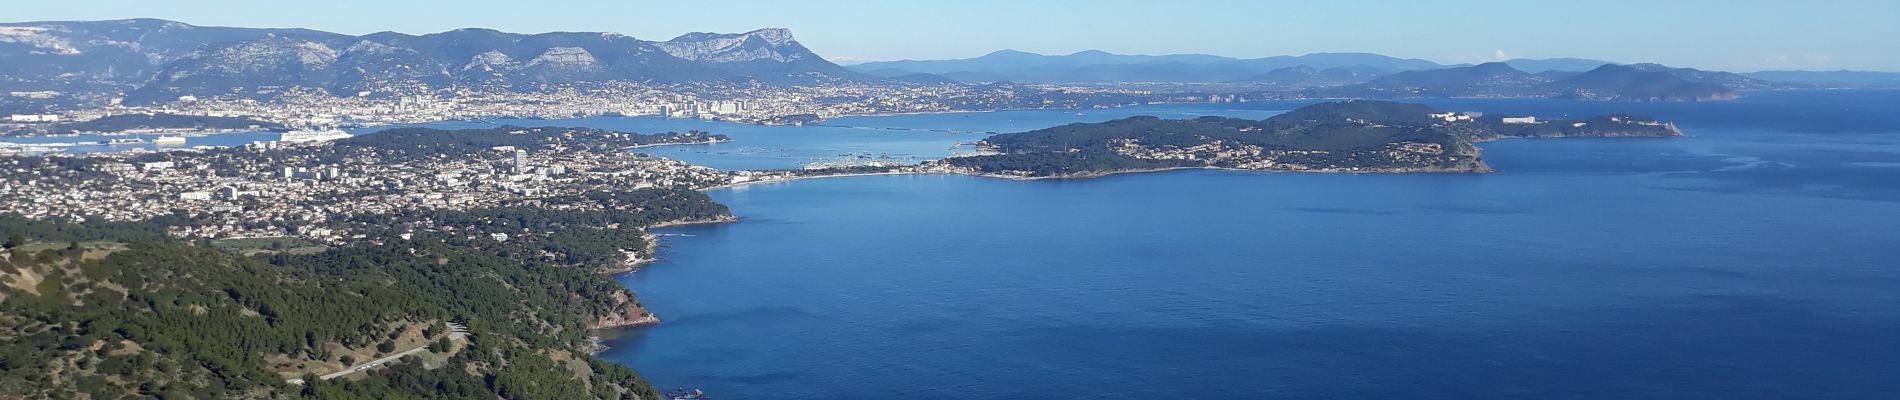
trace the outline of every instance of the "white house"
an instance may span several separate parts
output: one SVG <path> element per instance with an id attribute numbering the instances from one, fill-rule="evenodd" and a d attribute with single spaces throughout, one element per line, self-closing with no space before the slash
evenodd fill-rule
<path id="1" fill-rule="evenodd" d="M 59 115 L 49 114 L 10 114 L 8 120 L 9 122 L 18 123 L 47 123 L 58 122 L 62 119 Z"/>

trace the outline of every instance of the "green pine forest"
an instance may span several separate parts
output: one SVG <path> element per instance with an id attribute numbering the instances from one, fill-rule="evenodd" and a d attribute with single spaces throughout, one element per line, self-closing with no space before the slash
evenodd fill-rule
<path id="1" fill-rule="evenodd" d="M 682 189 L 645 189 L 610 193 L 591 193 L 553 201 L 599 205 L 596 211 L 561 211 L 525 207 L 364 217 L 394 227 L 425 223 L 459 229 L 410 231 L 312 253 L 260 252 L 245 257 L 202 241 L 168 238 L 164 224 L 190 221 L 95 223 L 48 222 L 0 215 L 0 369 L 0 398 L 110 399 L 133 398 L 395 399 L 431 398 L 578 399 L 584 398 L 655 399 L 661 394 L 629 368 L 591 357 L 589 329 L 604 316 L 646 312 L 622 286 L 590 267 L 617 259 L 621 249 L 647 248 L 644 227 L 667 222 L 728 220 L 729 211 L 699 192 Z M 315 380 L 315 374 L 422 346 L 428 349 L 385 367 L 332 380 Z M 448 323 L 466 324 L 470 336 L 451 342 Z M 489 233 L 514 233 L 508 241 L 491 240 Z M 285 381 L 299 377 L 314 383 L 299 386 Z"/>

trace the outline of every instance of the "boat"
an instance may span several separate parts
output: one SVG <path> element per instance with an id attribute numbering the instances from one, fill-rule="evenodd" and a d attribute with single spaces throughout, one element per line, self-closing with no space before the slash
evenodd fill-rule
<path id="1" fill-rule="evenodd" d="M 182 145 L 186 143 L 186 138 L 179 136 L 165 136 L 154 139 L 153 143 L 159 145 Z"/>
<path id="2" fill-rule="evenodd" d="M 320 131 L 302 130 L 293 130 L 281 134 L 278 142 L 302 143 L 332 141 L 352 137 L 352 135 L 344 131 L 337 129 L 329 129 Z"/>
<path id="3" fill-rule="evenodd" d="M 104 141 L 103 144 L 112 145 L 123 145 L 142 144 L 146 142 L 143 138 L 115 138 Z"/>

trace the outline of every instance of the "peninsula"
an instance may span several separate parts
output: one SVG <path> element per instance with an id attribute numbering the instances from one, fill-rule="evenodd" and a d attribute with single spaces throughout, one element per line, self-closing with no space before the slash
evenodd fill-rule
<path id="1" fill-rule="evenodd" d="M 1185 168 L 1325 172 L 1435 173 L 1483 173 L 1491 170 L 1480 157 L 1481 150 L 1473 143 L 1508 138 L 1611 137 L 1676 137 L 1682 134 L 1671 124 L 1640 116 L 1612 115 L 1573 120 L 1541 120 L 1534 117 L 1493 116 L 1472 112 L 1447 112 L 1416 104 L 1381 101 L 1357 100 L 1314 104 L 1263 120 L 1212 117 L 1172 120 L 1142 116 L 1097 123 L 1078 123 L 1025 132 L 996 135 L 976 143 L 989 154 L 945 159 L 925 164 L 928 170 L 1010 178 L 1079 178 L 1121 173 Z"/>

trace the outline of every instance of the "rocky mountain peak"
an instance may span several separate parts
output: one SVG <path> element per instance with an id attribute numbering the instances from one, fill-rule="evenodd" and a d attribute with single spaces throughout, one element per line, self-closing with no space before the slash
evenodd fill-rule
<path id="1" fill-rule="evenodd" d="M 194 58 L 207 62 L 207 66 L 231 72 L 254 71 L 265 71 L 278 64 L 291 63 L 299 64 L 307 68 L 321 68 L 335 62 L 340 52 L 320 42 L 288 38 L 272 34 L 265 34 L 261 39 L 242 42 L 235 45 L 196 52 L 186 58 Z"/>
<path id="2" fill-rule="evenodd" d="M 32 47 L 47 54 L 77 54 L 81 51 L 76 48 L 64 38 L 46 27 L 32 26 L 5 26 L 0 28 L 0 43 L 17 43 Z"/>
<path id="3" fill-rule="evenodd" d="M 740 34 L 689 33 L 665 42 L 657 43 L 658 47 L 669 54 L 686 60 L 720 63 L 765 60 L 784 62 L 801 59 L 809 56 L 809 52 L 796 42 L 788 28 L 764 28 Z"/>
<path id="4" fill-rule="evenodd" d="M 608 32 L 566 32 L 522 34 L 475 28 L 419 35 L 390 32 L 350 35 L 303 29 L 204 27 L 153 19 L 0 23 L 0 57 L 14 62 L 0 63 L 0 82 L 15 82 L 15 86 L 56 88 L 103 93 L 123 93 L 128 104 L 171 101 L 183 95 L 269 98 L 288 88 L 316 88 L 349 94 L 410 85 L 511 85 L 523 83 L 633 81 L 647 82 L 756 81 L 778 84 L 802 84 L 864 78 L 823 59 L 797 43 L 788 29 L 770 28 L 735 34 L 692 33 L 664 42 L 650 42 Z"/>
<path id="5" fill-rule="evenodd" d="M 548 49 L 534 59 L 528 62 L 527 66 L 531 67 L 539 65 L 562 65 L 583 66 L 595 64 L 597 61 L 593 54 L 582 48 L 576 47 L 554 47 Z"/>
<path id="6" fill-rule="evenodd" d="M 785 28 L 763 28 L 743 34 L 745 36 L 758 39 L 763 40 L 772 45 L 784 45 L 796 42 L 790 30 Z"/>

